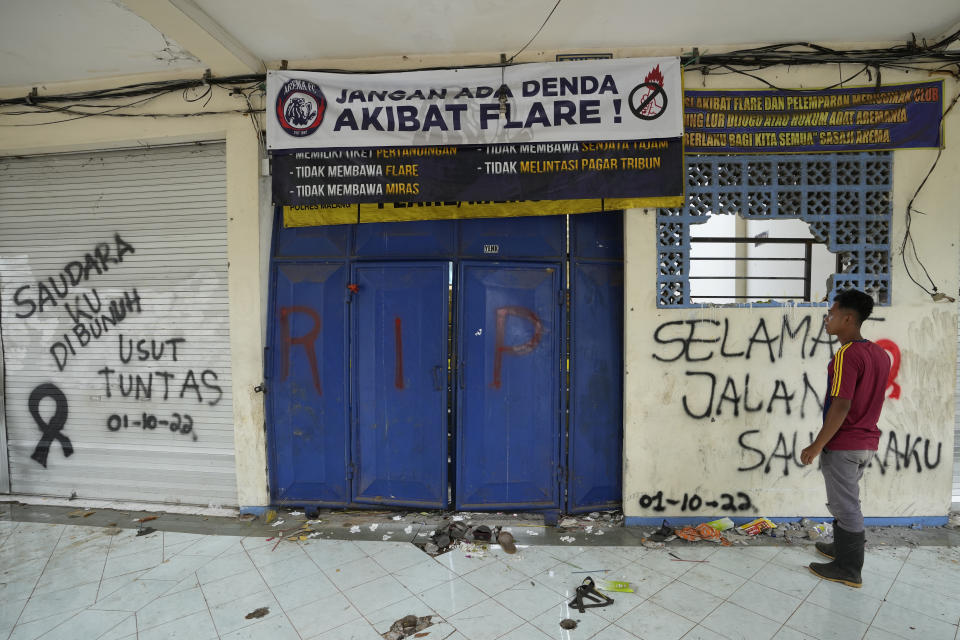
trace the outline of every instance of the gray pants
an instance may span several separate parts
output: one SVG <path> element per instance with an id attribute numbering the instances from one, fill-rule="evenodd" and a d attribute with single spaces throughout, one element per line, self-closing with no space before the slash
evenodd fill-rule
<path id="1" fill-rule="evenodd" d="M 821 469 L 824 477 L 827 497 L 826 507 L 843 530 L 853 533 L 864 531 L 864 522 L 859 495 L 859 481 L 863 474 L 864 469 L 876 452 L 872 450 L 838 450 L 832 451 L 824 449 L 821 454 Z"/>

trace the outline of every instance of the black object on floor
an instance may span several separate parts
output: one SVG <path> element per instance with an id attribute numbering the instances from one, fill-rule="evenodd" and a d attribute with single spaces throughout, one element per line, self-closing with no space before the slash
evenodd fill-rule
<path id="1" fill-rule="evenodd" d="M 596 590 L 594 581 L 589 576 L 583 580 L 581 585 L 576 588 L 575 596 L 568 606 L 576 608 L 579 612 L 584 613 L 586 608 L 591 608 L 607 606 L 613 603 L 613 599 Z M 585 604 L 584 600 L 590 601 L 590 604 Z"/>
<path id="2" fill-rule="evenodd" d="M 674 535 L 674 530 L 668 525 L 666 520 L 663 520 L 660 528 L 648 537 L 651 541 L 662 542 Z"/>

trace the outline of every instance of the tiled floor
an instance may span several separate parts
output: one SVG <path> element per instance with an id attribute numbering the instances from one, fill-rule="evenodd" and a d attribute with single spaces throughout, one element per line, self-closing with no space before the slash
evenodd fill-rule
<path id="1" fill-rule="evenodd" d="M 722 548 L 701 544 L 669 548 L 685 561 L 672 558 L 666 550 L 632 546 L 528 546 L 509 556 L 494 546 L 485 552 L 454 551 L 433 559 L 408 542 L 309 539 L 278 544 L 261 537 L 239 537 L 161 532 L 137 538 L 134 531 L 72 525 L 1 521 L 0 532 L 0 638 L 56 640 L 255 639 L 378 640 L 394 621 L 408 614 L 436 616 L 424 640 L 580 640 L 670 640 L 678 638 L 891 640 L 898 638 L 956 639 L 960 617 L 960 550 L 953 547 L 868 547 L 863 589 L 857 590 L 816 579 L 805 567 L 816 558 L 811 546 L 755 546 Z M 580 613 L 567 607 L 573 589 L 586 575 L 630 580 L 636 593 L 613 593 L 614 604 Z M 558 625 L 564 617 L 579 621 L 576 629 L 567 632 Z M 261 618 L 246 615 L 264 607 L 269 612 Z"/>

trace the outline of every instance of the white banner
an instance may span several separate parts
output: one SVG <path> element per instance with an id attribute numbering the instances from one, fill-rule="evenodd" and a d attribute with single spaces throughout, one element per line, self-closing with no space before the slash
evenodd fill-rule
<path id="1" fill-rule="evenodd" d="M 270 150 L 314 149 L 348 147 L 434 146 L 515 143 L 633 140 L 681 137 L 683 111 L 680 60 L 672 58 L 633 58 L 533 64 L 499 67 L 372 74 L 349 74 L 290 71 L 270 71 L 267 76 L 267 139 Z"/>

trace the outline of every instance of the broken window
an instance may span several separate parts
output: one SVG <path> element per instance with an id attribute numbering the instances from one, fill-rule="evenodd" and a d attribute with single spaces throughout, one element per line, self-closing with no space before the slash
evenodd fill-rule
<path id="1" fill-rule="evenodd" d="M 788 155 L 687 156 L 686 206 L 658 211 L 658 307 L 693 307 L 708 304 L 741 303 L 818 303 L 835 290 L 854 287 L 870 293 L 882 305 L 890 304 L 890 280 L 891 158 L 888 152 Z"/>

